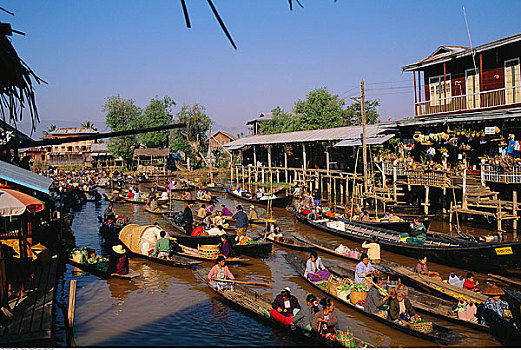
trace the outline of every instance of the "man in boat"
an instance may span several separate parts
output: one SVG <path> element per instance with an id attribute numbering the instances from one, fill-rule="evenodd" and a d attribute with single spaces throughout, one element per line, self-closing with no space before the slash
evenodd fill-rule
<path id="1" fill-rule="evenodd" d="M 286 326 L 293 328 L 295 327 L 293 323 L 294 310 L 301 308 L 297 298 L 295 296 L 291 295 L 291 291 L 289 287 L 287 287 L 282 290 L 280 294 L 276 296 L 275 300 L 272 304 L 272 308 L 269 312 L 270 316 L 275 320 L 280 323 Z"/>
<path id="2" fill-rule="evenodd" d="M 315 314 L 319 311 L 318 302 L 316 296 L 312 294 L 308 294 L 306 298 L 306 305 L 301 309 L 297 313 L 293 318 L 293 322 L 296 327 L 303 331 L 311 332 L 312 328 L 313 322 Z"/>
<path id="3" fill-rule="evenodd" d="M 312 282 L 324 281 L 328 281 L 330 273 L 323 264 L 321 259 L 315 251 L 311 251 L 310 256 L 306 263 L 306 269 L 304 275 Z"/>
<path id="4" fill-rule="evenodd" d="M 222 256 L 217 256 L 217 264 L 213 266 L 209 273 L 208 273 L 207 277 L 210 282 L 210 284 L 220 290 L 224 289 L 228 289 L 232 284 L 228 282 L 218 281 L 215 280 L 225 280 L 225 279 L 234 281 L 235 278 L 229 269 L 226 265 L 226 259 Z"/>
<path id="5" fill-rule="evenodd" d="M 411 225 L 411 231 L 409 235 L 410 236 L 406 238 L 406 242 L 412 244 L 422 245 L 425 243 L 426 237 L 426 229 L 423 223 L 419 218 L 414 218 L 413 222 Z"/>
<path id="6" fill-rule="evenodd" d="M 301 194 L 301 190 L 299 186 L 297 185 L 294 190 L 293 192 L 293 196 L 299 198 L 300 198 Z"/>
<path id="7" fill-rule="evenodd" d="M 114 190 L 112 196 L 112 198 L 111 198 L 113 202 L 118 201 L 119 201 L 120 197 L 119 199 L 119 192 L 118 190 Z"/>
<path id="8" fill-rule="evenodd" d="M 442 279 L 438 272 L 432 271 L 429 270 L 427 266 L 427 257 L 424 257 L 419 259 L 417 264 L 415 268 L 415 272 L 420 274 L 423 275 L 434 278 L 440 281 L 442 280 Z"/>
<path id="9" fill-rule="evenodd" d="M 183 200 L 192 200 L 191 193 L 188 191 L 184 191 L 184 192 L 181 198 Z"/>
<path id="10" fill-rule="evenodd" d="M 388 220 L 394 216 L 388 209 L 385 212 L 385 214 L 383 218 L 384 219 Z"/>
<path id="11" fill-rule="evenodd" d="M 206 209 L 204 204 L 201 204 L 201 206 L 199 210 L 197 212 L 197 217 L 202 219 L 206 217 Z"/>
<path id="12" fill-rule="evenodd" d="M 233 216 L 233 213 L 227 208 L 226 208 L 225 204 L 221 204 L 221 212 L 222 216 L 226 216 L 229 217 Z"/>
<path id="13" fill-rule="evenodd" d="M 149 208 L 154 211 L 158 208 L 158 204 L 157 200 L 155 196 L 154 196 L 150 199 Z"/>
<path id="14" fill-rule="evenodd" d="M 183 225 L 186 234 L 191 234 L 193 230 L 193 217 L 191 208 L 195 205 L 193 201 L 189 201 L 183 212 L 182 220 L 181 222 Z"/>
<path id="15" fill-rule="evenodd" d="M 162 258 L 166 259 L 169 258 L 170 254 L 170 240 L 166 238 L 166 232 L 161 230 L 160 234 L 160 238 L 157 240 L 154 251 L 153 250 L 152 256 L 157 256 L 158 258 Z"/>
<path id="16" fill-rule="evenodd" d="M 500 297 L 506 293 L 501 288 L 495 285 L 491 285 L 483 289 L 482 293 L 488 296 L 488 297 L 484 304 L 482 313 L 481 324 L 490 326 L 492 332 L 503 338 L 514 333 L 514 328 L 511 320 L 512 314 L 509 306 L 507 302 Z"/>
<path id="17" fill-rule="evenodd" d="M 104 212 L 104 216 L 105 220 L 109 220 L 107 219 L 111 217 L 114 218 L 115 218 L 115 214 L 113 208 L 113 203 L 111 202 L 105 210 Z"/>
<path id="18" fill-rule="evenodd" d="M 229 241 L 228 242 L 228 237 L 224 234 L 225 235 L 221 235 L 221 245 L 220 254 L 218 254 L 225 257 L 223 258 L 228 258 L 232 256 L 232 247 Z"/>
<path id="19" fill-rule="evenodd" d="M 400 325 L 407 326 L 409 322 L 415 320 L 419 320 L 419 316 L 414 309 L 408 297 L 408 287 L 400 283 L 394 290 L 394 297 L 390 300 L 389 304 L 389 308 L 388 317 L 391 321 Z"/>
<path id="20" fill-rule="evenodd" d="M 241 242 L 241 238 L 245 235 L 249 224 L 248 217 L 244 212 L 242 207 L 243 206 L 239 205 L 237 207 L 237 211 L 232 217 L 233 220 L 236 220 L 237 236 L 237 241 Z"/>
<path id="21" fill-rule="evenodd" d="M 355 282 L 368 284 L 368 283 L 365 277 L 368 277 L 374 273 L 375 269 L 371 264 L 367 254 L 363 253 L 361 256 L 361 261 L 356 265 L 355 274 Z"/>
<path id="22" fill-rule="evenodd" d="M 254 205 L 250 205 L 250 210 L 248 214 L 248 219 L 250 222 L 254 220 L 258 219 L 258 215 L 255 209 L 255 207 Z"/>
<path id="23" fill-rule="evenodd" d="M 366 297 L 364 309 L 365 311 L 379 316 L 385 318 L 387 317 L 387 311 L 380 309 L 387 301 L 391 297 L 386 292 L 384 297 L 381 293 L 383 285 L 384 280 L 382 277 L 374 276 L 373 279 L 373 286 L 369 290 Z"/>
<path id="24" fill-rule="evenodd" d="M 117 245 L 112 247 L 113 251 L 109 259 L 109 273 L 115 273 L 121 275 L 126 275 L 129 271 L 129 261 L 125 250 L 122 245 Z"/>
<path id="25" fill-rule="evenodd" d="M 370 243 L 368 243 L 365 240 L 362 244 L 362 248 L 367 249 L 367 254 L 369 258 L 371 263 L 375 263 L 379 264 L 381 262 L 380 255 L 380 246 L 376 237 L 374 236 L 373 236 Z"/>

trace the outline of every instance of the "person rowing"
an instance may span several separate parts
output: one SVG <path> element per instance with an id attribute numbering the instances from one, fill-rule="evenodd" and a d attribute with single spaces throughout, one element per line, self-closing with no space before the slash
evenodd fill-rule
<path id="1" fill-rule="evenodd" d="M 373 279 L 373 286 L 369 290 L 365 302 L 364 309 L 365 311 L 379 316 L 385 318 L 387 317 L 387 312 L 381 309 L 390 297 L 390 295 L 388 294 L 384 296 L 381 293 L 383 286 L 384 279 L 376 275 Z"/>
<path id="2" fill-rule="evenodd" d="M 228 280 L 235 281 L 235 277 L 231 272 L 226 264 L 226 259 L 222 256 L 217 256 L 217 264 L 213 266 L 207 276 L 208 280 L 209 280 L 211 285 L 219 290 L 229 289 L 232 284 L 231 282 L 227 282 L 217 281 L 215 280 Z"/>
<path id="3" fill-rule="evenodd" d="M 320 300 L 320 304 L 323 309 L 315 314 L 313 322 L 313 330 L 317 331 L 320 335 L 334 341 L 336 340 L 336 334 L 337 316 L 334 305 L 334 301 L 327 297 L 325 297 Z"/>

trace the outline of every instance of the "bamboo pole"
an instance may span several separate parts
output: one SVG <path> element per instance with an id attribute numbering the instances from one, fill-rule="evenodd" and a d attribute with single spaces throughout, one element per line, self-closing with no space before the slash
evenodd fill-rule
<path id="1" fill-rule="evenodd" d="M 69 332 L 68 330 L 69 337 L 68 342 L 70 347 L 74 347 L 76 346 L 73 335 L 74 318 L 75 314 L 76 293 L 76 289 L 77 281 L 75 280 L 71 280 L 70 283 L 69 298 L 68 311 L 67 320 L 66 320 L 68 327 Z"/>

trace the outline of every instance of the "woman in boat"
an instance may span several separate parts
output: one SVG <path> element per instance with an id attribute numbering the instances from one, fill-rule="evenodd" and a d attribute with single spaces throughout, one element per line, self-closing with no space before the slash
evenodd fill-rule
<path id="1" fill-rule="evenodd" d="M 202 219 L 206 217 L 206 209 L 204 204 L 201 204 L 200 210 L 199 208 L 197 212 L 197 217 L 201 218 Z"/>
<path id="2" fill-rule="evenodd" d="M 317 331 L 320 335 L 335 341 L 336 335 L 337 315 L 334 306 L 334 301 L 327 297 L 325 297 L 320 300 L 320 304 L 323 309 L 315 314 L 313 321 L 313 330 Z"/>
<path id="3" fill-rule="evenodd" d="M 208 273 L 207 277 L 213 287 L 217 287 L 218 289 L 222 289 L 229 288 L 231 284 L 230 282 L 214 281 L 217 279 L 221 280 L 226 279 L 234 281 L 235 278 L 229 269 L 226 265 L 226 259 L 222 256 L 217 256 L 217 264 L 213 266 L 209 273 Z"/>
<path id="4" fill-rule="evenodd" d="M 410 244 L 422 245 L 425 243 L 426 237 L 426 231 L 427 231 L 424 225 L 419 218 L 414 218 L 413 222 L 411 225 L 411 231 L 409 235 L 410 236 L 406 238 L 406 242 Z"/>
<path id="5" fill-rule="evenodd" d="M 372 278 L 374 284 L 369 290 L 365 302 L 364 309 L 365 311 L 379 316 L 385 318 L 387 317 L 387 312 L 380 309 L 387 301 L 390 297 L 390 295 L 383 296 L 380 292 L 382 290 L 384 279 L 381 277 L 376 276 Z"/>
<path id="6" fill-rule="evenodd" d="M 306 306 L 299 310 L 293 318 L 293 322 L 297 328 L 303 331 L 308 331 L 308 332 L 312 330 L 312 326 L 315 314 L 319 311 L 318 305 L 318 301 L 315 295 L 309 293 L 306 298 Z"/>
<path id="7" fill-rule="evenodd" d="M 508 303 L 501 298 L 505 293 L 501 288 L 495 285 L 487 287 L 483 289 L 483 294 L 487 295 L 488 297 L 483 307 L 483 312 L 481 322 L 481 324 L 496 328 L 509 327 L 509 322 L 506 317 L 509 313 L 510 309 Z"/>
<path id="8" fill-rule="evenodd" d="M 192 200 L 191 193 L 188 191 L 184 191 L 184 192 L 181 198 L 183 200 Z"/>
<path id="9" fill-rule="evenodd" d="M 222 216 L 229 217 L 233 216 L 233 213 L 224 205 L 226 204 L 222 204 L 221 207 L 221 212 Z"/>
<path id="10" fill-rule="evenodd" d="M 429 270 L 427 266 L 427 257 L 424 257 L 419 259 L 417 264 L 415 268 L 415 272 L 420 274 L 423 275 L 434 278 L 440 281 L 442 281 L 442 279 L 438 272 L 432 271 Z"/>
<path id="11" fill-rule="evenodd" d="M 126 275 L 129 271 L 129 261 L 125 250 L 122 245 L 117 245 L 112 247 L 113 251 L 109 259 L 109 273 L 115 273 L 121 275 Z"/>
<path id="12" fill-rule="evenodd" d="M 375 263 L 379 264 L 381 262 L 380 255 L 380 246 L 376 237 L 374 235 L 371 239 L 371 242 L 367 243 L 365 240 L 362 244 L 362 248 L 367 249 L 367 254 L 369 258 L 371 263 Z"/>
<path id="13" fill-rule="evenodd" d="M 394 297 L 390 300 L 389 304 L 389 308 L 388 317 L 391 321 L 400 325 L 407 326 L 409 322 L 415 320 L 419 320 L 419 316 L 414 309 L 409 299 L 407 298 L 408 294 L 408 289 L 405 285 L 401 284 L 394 289 Z"/>
<path id="14" fill-rule="evenodd" d="M 367 210 L 364 209 L 361 216 L 360 217 L 360 221 L 371 221 L 370 216 Z"/>
<path id="15" fill-rule="evenodd" d="M 329 271 L 325 267 L 315 251 L 311 251 L 310 256 L 306 263 L 306 269 L 304 274 L 311 282 L 326 281 L 329 279 Z"/>
<path id="16" fill-rule="evenodd" d="M 226 235 L 222 235 L 221 238 L 221 244 L 220 255 L 223 256 L 225 257 L 223 258 L 228 258 L 232 256 L 232 249 L 231 245 L 228 241 L 228 237 Z"/>
<path id="17" fill-rule="evenodd" d="M 361 261 L 356 265 L 355 274 L 355 282 L 362 283 L 368 283 L 366 279 L 366 277 L 368 277 L 374 273 L 375 269 L 371 264 L 367 254 L 363 253 L 361 256 Z"/>
<path id="18" fill-rule="evenodd" d="M 191 233 L 191 236 L 200 236 L 202 235 L 204 231 L 206 226 L 204 222 L 202 222 L 197 226 L 195 227 Z"/>
<path id="19" fill-rule="evenodd" d="M 272 304 L 272 308 L 269 312 L 270 316 L 275 320 L 283 325 L 288 326 L 294 328 L 293 321 L 293 317 L 296 310 L 301 308 L 299 304 L 298 300 L 295 296 L 291 295 L 291 291 L 289 287 L 287 287 L 282 290 L 280 294 L 276 296 L 275 300 Z"/>

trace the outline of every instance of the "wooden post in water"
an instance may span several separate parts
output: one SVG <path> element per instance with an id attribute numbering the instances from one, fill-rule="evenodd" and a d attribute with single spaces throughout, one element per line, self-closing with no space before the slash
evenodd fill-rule
<path id="1" fill-rule="evenodd" d="M 76 294 L 76 289 L 77 281 L 75 280 L 71 280 L 70 283 L 69 298 L 68 311 L 67 320 L 66 320 L 68 327 L 68 335 L 69 333 L 68 342 L 68 346 L 72 347 L 76 346 L 73 335 L 73 330 L 75 310 Z"/>
<path id="2" fill-rule="evenodd" d="M 501 201 L 499 198 L 498 203 L 497 220 L 497 231 L 501 231 L 502 229 L 502 212 Z"/>
<path id="3" fill-rule="evenodd" d="M 518 207 L 517 200 L 517 191 L 513 191 L 513 217 L 514 215 L 513 224 L 513 229 L 516 230 L 517 230 L 518 219 L 517 218 L 517 205 Z M 516 233 L 515 235 L 517 235 Z"/>
<path id="4" fill-rule="evenodd" d="M 463 209 L 467 209 L 468 208 L 467 195 L 467 175 L 467 168 L 464 168 L 463 173 L 462 195 L 462 207 Z"/>
<path id="5" fill-rule="evenodd" d="M 287 150 L 285 146 L 284 149 L 284 164 L 285 178 L 285 182 L 290 183 L 288 176 L 288 159 Z"/>
<path id="6" fill-rule="evenodd" d="M 425 202 L 423 203 L 424 205 L 424 211 L 425 215 L 428 215 L 429 209 L 429 204 L 430 206 L 429 199 L 429 194 L 430 186 L 425 186 Z"/>

